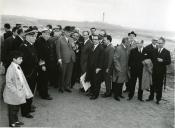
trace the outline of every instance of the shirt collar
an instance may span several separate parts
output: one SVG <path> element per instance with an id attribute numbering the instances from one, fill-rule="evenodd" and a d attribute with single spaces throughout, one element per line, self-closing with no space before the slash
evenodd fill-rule
<path id="1" fill-rule="evenodd" d="M 19 37 L 23 42 L 23 39 L 20 35 Z"/>
<path id="2" fill-rule="evenodd" d="M 86 44 L 89 39 L 86 39 L 84 43 L 84 46 Z"/>
<path id="3" fill-rule="evenodd" d="M 122 43 L 120 44 L 122 44 L 125 49 L 127 47 Z"/>

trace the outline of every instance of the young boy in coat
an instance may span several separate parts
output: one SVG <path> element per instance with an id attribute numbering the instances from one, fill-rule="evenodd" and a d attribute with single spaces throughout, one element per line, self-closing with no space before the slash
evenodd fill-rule
<path id="1" fill-rule="evenodd" d="M 22 70 L 21 69 L 20 64 L 21 64 L 23 60 L 22 61 L 22 56 L 21 52 L 15 51 L 12 54 L 12 61 L 10 65 L 7 70 L 6 77 L 6 85 L 3 94 L 4 102 L 8 104 L 8 108 L 9 126 L 12 127 L 19 127 L 24 124 L 18 120 L 18 114 L 20 106 L 20 105 L 25 103 L 26 101 L 26 99 L 33 97 L 33 95 L 31 91 L 24 75 Z"/>

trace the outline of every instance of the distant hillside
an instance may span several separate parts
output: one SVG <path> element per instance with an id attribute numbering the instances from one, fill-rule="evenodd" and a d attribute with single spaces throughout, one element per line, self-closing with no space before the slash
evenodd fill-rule
<path id="1" fill-rule="evenodd" d="M 82 22 L 70 21 L 60 20 L 56 20 L 40 19 L 28 17 L 21 16 L 7 15 L 1 15 L 1 26 L 5 23 L 9 23 L 12 25 L 16 25 L 14 24 L 19 23 L 25 25 L 29 25 L 44 26 L 48 24 L 55 25 L 60 25 L 64 26 L 69 25 L 78 27 L 81 29 L 88 29 L 92 27 L 95 27 L 99 29 L 105 29 L 109 32 L 115 37 L 115 36 L 119 37 L 123 36 L 122 37 L 127 35 L 127 33 L 133 30 L 141 37 L 147 38 L 151 38 L 155 36 L 162 36 L 166 37 L 167 40 L 175 42 L 175 32 L 159 31 L 152 31 L 139 29 L 124 27 L 119 25 L 115 25 L 99 22 L 90 22 L 86 21 Z"/>

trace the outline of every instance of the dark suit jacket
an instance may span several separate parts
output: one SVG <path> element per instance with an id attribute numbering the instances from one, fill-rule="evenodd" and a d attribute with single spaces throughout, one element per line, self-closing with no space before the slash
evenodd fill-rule
<path id="1" fill-rule="evenodd" d="M 158 49 L 157 51 L 156 54 L 157 52 L 155 59 L 155 63 L 153 67 L 153 74 L 156 75 L 160 76 L 160 77 L 165 75 L 166 73 L 166 66 L 170 64 L 171 64 L 171 58 L 170 53 L 167 49 L 163 48 L 164 49 L 160 52 L 162 53 L 158 53 Z M 159 62 L 158 63 L 157 58 L 159 58 L 163 59 L 163 62 Z"/>
<path id="2" fill-rule="evenodd" d="M 57 61 L 56 48 L 56 41 L 60 38 L 58 37 L 51 37 L 51 39 L 50 37 L 48 41 L 49 51 L 49 58 L 51 63 L 55 63 L 56 65 Z"/>
<path id="3" fill-rule="evenodd" d="M 93 47 L 93 44 L 91 40 L 88 40 L 85 45 L 83 44 L 81 48 L 80 62 L 82 73 L 83 75 L 85 73 L 87 68 L 87 64 L 88 56 L 91 51 Z"/>
<path id="4" fill-rule="evenodd" d="M 65 37 L 63 36 L 62 35 L 59 39 L 59 40 L 56 41 L 56 49 L 57 57 L 58 59 L 62 59 L 62 62 L 65 63 L 75 62 L 75 54 L 72 47 L 72 43 L 74 43 L 73 39 L 69 37 L 68 39 L 68 43 Z"/>
<path id="5" fill-rule="evenodd" d="M 10 58 L 10 54 L 14 49 L 14 42 L 15 38 L 12 36 L 10 37 L 8 37 L 8 38 L 4 40 L 4 46 L 2 52 L 3 50 L 2 55 L 2 62 L 4 63 L 5 67 L 10 65 L 10 61 L 11 63 Z"/>
<path id="6" fill-rule="evenodd" d="M 114 51 L 114 46 L 113 48 L 112 44 L 109 44 L 104 50 L 104 69 L 111 69 L 113 61 Z"/>
<path id="7" fill-rule="evenodd" d="M 4 33 L 4 40 L 8 38 L 9 37 L 10 37 L 14 34 L 10 31 L 6 31 L 8 32 Z"/>
<path id="8" fill-rule="evenodd" d="M 48 64 L 49 60 L 49 46 L 47 41 L 46 41 L 42 36 L 38 38 L 35 43 L 34 46 L 37 52 L 38 57 L 39 61 L 40 59 L 44 61 L 45 61 L 46 65 Z"/>
<path id="9" fill-rule="evenodd" d="M 34 47 L 34 45 L 31 45 L 29 42 L 25 41 L 24 42 L 24 43 L 19 46 L 19 52 L 20 50 L 23 54 L 23 64 L 22 62 L 21 67 L 23 70 L 24 74 L 26 77 L 30 77 L 34 71 L 34 69 L 35 71 L 38 65 L 38 60 L 36 50 Z"/>
<path id="10" fill-rule="evenodd" d="M 154 48 L 152 44 L 147 45 L 145 48 L 144 47 L 146 54 L 147 52 L 148 56 L 151 60 L 154 65 L 154 61 L 156 56 L 157 48 Z"/>
<path id="11" fill-rule="evenodd" d="M 132 49 L 130 53 L 129 58 L 128 64 L 130 68 L 130 71 L 133 73 L 138 73 L 142 74 L 143 66 L 142 61 L 146 59 L 147 57 L 147 52 L 146 54 L 144 47 L 141 54 L 138 50 L 138 48 L 133 48 L 135 49 Z"/>
<path id="12" fill-rule="evenodd" d="M 102 45 L 99 44 L 94 51 L 93 48 L 90 53 L 89 53 L 87 65 L 87 71 L 86 80 L 88 81 L 92 81 L 94 78 L 93 79 L 95 71 L 97 68 L 103 69 L 104 65 L 104 50 L 102 46 Z"/>
<path id="13" fill-rule="evenodd" d="M 24 41 L 18 36 L 17 35 L 14 41 L 14 50 L 18 50 L 19 46 L 22 44 L 23 44 Z"/>

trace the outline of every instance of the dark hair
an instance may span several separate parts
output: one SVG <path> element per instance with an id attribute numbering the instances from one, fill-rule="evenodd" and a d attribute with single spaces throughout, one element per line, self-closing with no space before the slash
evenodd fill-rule
<path id="1" fill-rule="evenodd" d="M 17 31 L 18 35 L 19 34 L 23 33 L 23 29 L 21 28 L 20 27 Z"/>
<path id="2" fill-rule="evenodd" d="M 161 37 L 159 39 L 163 41 L 165 44 L 165 38 Z"/>
<path id="3" fill-rule="evenodd" d="M 58 28 L 59 26 L 60 30 L 62 30 L 62 26 L 61 25 L 57 25 Z"/>
<path id="4" fill-rule="evenodd" d="M 18 30 L 18 28 L 17 27 L 13 27 L 12 30 L 12 32 L 14 32 Z"/>
<path id="5" fill-rule="evenodd" d="M 137 34 L 133 31 L 132 31 L 129 33 L 128 34 L 129 37 L 132 33 L 136 38 Z"/>
<path id="6" fill-rule="evenodd" d="M 18 29 L 21 28 L 22 25 L 20 24 L 16 24 L 16 26 Z"/>
<path id="7" fill-rule="evenodd" d="M 10 60 L 13 61 L 13 59 L 17 59 L 19 57 L 23 57 L 23 56 L 22 52 L 18 51 L 12 51 L 10 54 Z"/>
<path id="8" fill-rule="evenodd" d="M 8 29 L 12 28 L 11 27 L 9 23 L 5 23 L 4 26 L 4 28 Z"/>
<path id="9" fill-rule="evenodd" d="M 72 27 L 70 26 L 65 26 L 63 30 L 66 31 L 70 32 L 72 29 Z"/>
<path id="10" fill-rule="evenodd" d="M 45 27 L 49 27 L 47 28 L 52 29 L 52 25 L 49 24 Z"/>
<path id="11" fill-rule="evenodd" d="M 97 30 L 95 29 L 97 28 L 93 27 L 91 28 L 90 29 L 90 30 L 94 29 Z"/>
<path id="12" fill-rule="evenodd" d="M 124 37 L 122 40 L 123 45 L 124 44 L 128 41 L 128 37 Z"/>
<path id="13" fill-rule="evenodd" d="M 109 35 L 107 35 L 103 36 L 107 38 L 107 41 L 108 39 L 111 43 L 112 41 L 112 37 Z"/>

